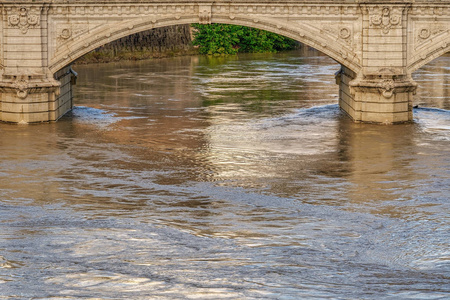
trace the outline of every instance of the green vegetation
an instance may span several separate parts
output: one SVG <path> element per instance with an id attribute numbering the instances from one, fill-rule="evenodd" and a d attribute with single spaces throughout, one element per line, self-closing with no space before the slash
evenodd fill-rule
<path id="1" fill-rule="evenodd" d="M 246 52 L 259 53 L 275 52 L 294 49 L 298 47 L 298 43 L 292 39 L 266 31 L 247 27 L 234 25 L 216 24 L 207 25 L 193 24 L 194 41 L 191 44 L 191 31 L 189 25 L 182 25 L 165 27 L 146 31 L 125 37 L 106 45 L 102 46 L 94 51 L 84 56 L 77 61 L 78 64 L 89 63 L 107 62 L 125 60 L 136 60 L 187 55 L 205 54 L 217 56 Z M 193 45 L 199 46 L 197 50 Z"/>
<path id="2" fill-rule="evenodd" d="M 271 52 L 275 52 L 295 49 L 298 44 L 295 40 L 270 32 L 262 30 L 243 26 L 220 24 L 203 25 L 201 24 L 193 24 L 194 30 L 195 28 L 193 45 L 198 46 L 200 54 L 217 55 L 236 54 L 240 52 L 250 52 L 254 53 Z"/>

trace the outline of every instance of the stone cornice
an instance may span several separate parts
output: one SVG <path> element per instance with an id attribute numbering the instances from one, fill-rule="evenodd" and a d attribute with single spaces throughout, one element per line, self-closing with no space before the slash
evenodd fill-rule
<path id="1" fill-rule="evenodd" d="M 138 5 L 147 4 L 184 4 L 201 4 L 205 3 L 214 4 L 245 4 L 268 5 L 285 5 L 306 4 L 310 5 L 325 4 L 329 5 L 334 4 L 341 5 L 345 4 L 349 5 L 353 4 L 357 5 L 362 4 L 391 5 L 398 4 L 409 4 L 446 5 L 450 5 L 450 0 L 395 0 L 391 1 L 387 0 L 285 0 L 281 1 L 267 0 L 189 0 L 180 1 L 166 0 L 0 0 L 0 5 L 4 4 L 5 5 L 38 4 L 36 5 L 45 4 L 84 5 L 88 4 L 103 5 L 134 4 Z"/>
<path id="2" fill-rule="evenodd" d="M 290 4 L 305 3 L 312 4 L 310 3 L 325 4 L 356 4 L 360 2 L 357 0 L 285 0 L 281 1 L 265 0 L 190 0 L 179 1 L 167 0 L 0 0 L 0 4 L 10 4 L 33 3 L 40 4 L 44 3 L 49 4 L 100 4 L 105 5 L 105 4 L 128 3 L 152 4 L 154 3 L 175 4 L 186 3 L 190 4 L 205 3 L 218 3 L 216 4 L 229 3 L 237 4 L 241 3 L 268 4 Z"/>

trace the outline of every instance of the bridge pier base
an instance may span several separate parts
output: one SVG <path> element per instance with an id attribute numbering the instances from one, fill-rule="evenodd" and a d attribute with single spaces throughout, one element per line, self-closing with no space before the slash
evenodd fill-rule
<path id="1" fill-rule="evenodd" d="M 409 122 L 413 120 L 412 106 L 413 96 L 415 93 L 417 85 L 410 77 L 401 75 L 397 76 L 388 75 L 364 76 L 355 73 L 346 67 L 342 66 L 341 70 L 336 75 L 336 81 L 340 88 L 339 95 L 339 103 L 340 107 L 350 118 L 356 122 L 387 124 L 393 124 Z"/>
<path id="2" fill-rule="evenodd" d="M 41 76 L 31 75 L 3 76 L 3 80 L 0 83 L 0 121 L 15 123 L 31 123 L 55 121 L 72 109 L 72 86 L 75 82 L 74 79 L 76 75 L 70 67 L 66 67 L 55 74 L 55 78 L 48 79 Z"/>

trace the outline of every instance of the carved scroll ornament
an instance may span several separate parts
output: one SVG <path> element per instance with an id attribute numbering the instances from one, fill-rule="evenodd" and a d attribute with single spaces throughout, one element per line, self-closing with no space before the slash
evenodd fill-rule
<path id="1" fill-rule="evenodd" d="M 8 23 L 10 27 L 14 28 L 18 28 L 20 29 L 22 34 L 26 34 L 30 28 L 34 28 L 39 27 L 40 23 L 40 16 L 37 14 L 30 13 L 29 9 L 25 7 L 20 7 L 16 13 L 9 16 L 8 19 Z"/>
<path id="2" fill-rule="evenodd" d="M 402 12 L 397 9 L 390 7 L 386 6 L 382 8 L 377 7 L 374 11 L 370 18 L 370 25 L 376 27 L 381 28 L 383 33 L 384 34 L 388 34 L 393 27 L 401 26 L 402 20 Z"/>

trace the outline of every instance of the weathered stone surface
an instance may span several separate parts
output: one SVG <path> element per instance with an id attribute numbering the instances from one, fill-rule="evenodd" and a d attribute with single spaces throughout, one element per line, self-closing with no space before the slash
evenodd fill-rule
<path id="1" fill-rule="evenodd" d="M 94 51 L 82 57 L 77 63 L 103 62 L 107 62 L 116 60 L 129 59 L 135 60 L 156 57 L 161 57 L 186 54 L 195 53 L 192 43 L 191 28 L 189 24 L 184 24 L 152 29 L 127 36 L 100 47 Z"/>
<path id="2" fill-rule="evenodd" d="M 71 85 L 73 74 L 67 70 L 71 63 L 93 50 L 108 43 L 134 34 L 161 27 L 195 23 L 226 23 L 259 28 L 287 36 L 325 53 L 343 66 L 342 72 L 337 76 L 340 86 L 340 105 L 355 121 L 383 123 L 406 122 L 412 120 L 412 98 L 417 85 L 410 79 L 413 71 L 450 50 L 450 0 L 292 0 L 277 1 L 269 0 L 198 0 L 194 1 L 150 0 L 0 0 L 2 15 L 0 42 L 1 46 L 0 57 L 0 120 L 14 122 L 31 122 L 54 121 L 71 108 Z M 47 103 L 48 111 L 43 113 L 43 103 Z"/>

